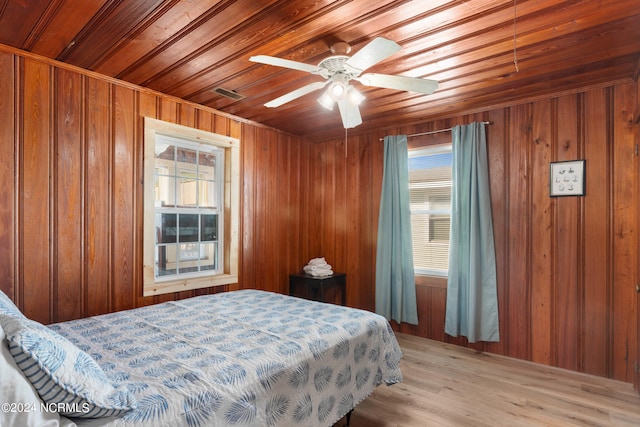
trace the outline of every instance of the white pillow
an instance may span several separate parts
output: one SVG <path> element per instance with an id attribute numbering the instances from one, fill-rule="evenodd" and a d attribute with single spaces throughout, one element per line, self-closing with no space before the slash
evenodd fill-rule
<path id="1" fill-rule="evenodd" d="M 57 412 L 46 411 L 46 407 L 41 407 L 42 402 L 33 386 L 26 378 L 15 362 L 9 351 L 4 331 L 0 327 L 0 405 L 4 405 L 0 409 L 0 426 L 31 426 L 56 427 L 60 425 L 60 418 Z"/>
<path id="2" fill-rule="evenodd" d="M 118 415 L 136 407 L 135 398 L 125 386 L 115 388 L 95 360 L 59 334 L 37 322 L 24 318 L 0 314 L 0 323 L 6 334 L 10 352 L 17 365 L 33 385 L 43 401 L 48 404 L 58 405 L 58 413 L 74 418 L 98 418 Z"/>
<path id="3" fill-rule="evenodd" d="M 9 297 L 0 290 L 0 314 L 19 317 L 24 318 L 24 316 Z"/>

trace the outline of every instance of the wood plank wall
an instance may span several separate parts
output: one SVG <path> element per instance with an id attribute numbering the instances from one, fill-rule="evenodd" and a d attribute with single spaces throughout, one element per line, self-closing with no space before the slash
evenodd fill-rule
<path id="1" fill-rule="evenodd" d="M 310 143 L 296 137 L 170 97 L 7 48 L 0 48 L 0 146 L 6 163 L 0 172 L 0 288 L 9 295 L 27 316 L 44 323 L 56 322 L 155 303 L 246 286 L 284 293 L 288 292 L 288 273 L 298 271 L 310 256 L 305 243 L 301 212 L 306 210 L 307 165 Z M 143 116 L 241 138 L 241 204 L 241 251 L 240 284 L 152 297 L 142 297 L 142 176 Z"/>
<path id="2" fill-rule="evenodd" d="M 318 178 L 314 188 L 327 203 L 318 203 L 318 212 L 323 219 L 316 234 L 320 239 L 321 252 L 340 270 L 347 272 L 348 304 L 370 309 L 374 308 L 375 276 L 375 249 L 382 163 L 381 137 L 385 134 L 414 134 L 476 121 L 492 121 L 487 129 L 491 190 L 497 258 L 501 342 L 472 345 L 478 349 L 569 369 L 632 382 L 634 362 L 637 358 L 637 308 L 635 287 L 638 277 L 638 157 L 635 153 L 638 132 L 634 114 L 638 111 L 636 83 L 631 81 L 619 84 L 430 123 L 348 137 L 348 157 L 344 156 L 345 140 L 327 141 L 314 146 L 315 157 L 322 161 L 310 164 Z M 465 339 L 446 336 L 443 331 L 447 280 L 418 278 L 419 325 L 395 325 L 401 332 L 469 346 Z M 549 161 L 586 159 L 586 197 L 549 198 L 548 190 Z M 412 146 L 442 141 L 442 133 L 433 136 L 409 139 Z"/>

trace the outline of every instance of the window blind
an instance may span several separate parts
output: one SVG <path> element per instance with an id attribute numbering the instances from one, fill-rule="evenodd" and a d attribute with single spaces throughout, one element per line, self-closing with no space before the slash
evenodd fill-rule
<path id="1" fill-rule="evenodd" d="M 422 274 L 446 276 L 448 269 L 449 242 L 451 204 L 451 168 L 452 160 L 451 145 L 412 150 L 409 155 L 409 181 L 412 237 L 414 258 L 414 268 L 417 274 Z"/>

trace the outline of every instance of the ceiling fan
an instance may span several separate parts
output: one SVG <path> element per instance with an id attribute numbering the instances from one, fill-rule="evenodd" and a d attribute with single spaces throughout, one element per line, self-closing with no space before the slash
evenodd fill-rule
<path id="1" fill-rule="evenodd" d="M 279 97 L 265 104 L 266 107 L 277 107 L 310 93 L 328 86 L 327 90 L 321 95 L 318 102 L 330 111 L 337 102 L 345 130 L 362 124 L 362 120 L 358 105 L 366 98 L 357 89 L 350 84 L 350 80 L 355 80 L 366 86 L 408 91 L 429 94 L 435 91 L 438 86 L 438 81 L 402 76 L 371 73 L 360 74 L 365 70 L 392 55 L 401 49 L 400 45 L 389 39 L 378 37 L 370 42 L 352 56 L 347 55 L 351 49 L 348 43 L 342 42 L 334 44 L 331 48 L 332 56 L 327 57 L 317 65 L 313 65 L 265 55 L 252 56 L 249 61 L 307 72 L 321 76 L 325 81 L 314 82 Z"/>

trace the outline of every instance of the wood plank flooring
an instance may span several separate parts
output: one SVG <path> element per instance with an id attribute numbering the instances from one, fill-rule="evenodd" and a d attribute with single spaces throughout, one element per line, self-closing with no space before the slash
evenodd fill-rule
<path id="1" fill-rule="evenodd" d="M 401 364 L 404 382 L 389 387 L 382 385 L 355 409 L 351 418 L 351 427 L 492 426 L 640 426 L 640 396 L 630 384 L 486 353 L 479 353 L 474 350 L 399 333 L 397 337 L 404 354 Z M 345 426 L 345 420 L 341 420 L 335 427 Z"/>

